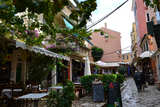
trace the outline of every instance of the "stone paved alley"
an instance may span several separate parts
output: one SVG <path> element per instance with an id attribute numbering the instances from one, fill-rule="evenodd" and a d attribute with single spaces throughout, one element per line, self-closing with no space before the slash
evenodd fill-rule
<path id="1" fill-rule="evenodd" d="M 127 83 L 126 87 L 122 92 L 122 97 L 123 107 L 160 107 L 160 90 L 159 92 L 156 88 L 156 86 L 147 86 L 149 87 L 144 89 L 146 90 L 143 92 L 138 93 L 136 87 L 134 80 L 131 78 L 129 78 L 128 80 L 127 78 L 126 85 Z"/>

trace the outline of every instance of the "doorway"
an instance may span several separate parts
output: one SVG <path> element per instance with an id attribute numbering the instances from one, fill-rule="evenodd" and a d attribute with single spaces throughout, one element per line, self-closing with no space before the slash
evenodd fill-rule
<path id="1" fill-rule="evenodd" d="M 16 82 L 21 82 L 22 78 L 22 63 L 18 63 L 17 65 L 16 72 Z"/>

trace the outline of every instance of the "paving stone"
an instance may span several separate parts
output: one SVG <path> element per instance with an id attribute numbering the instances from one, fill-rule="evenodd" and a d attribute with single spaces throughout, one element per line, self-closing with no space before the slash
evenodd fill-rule
<path id="1" fill-rule="evenodd" d="M 93 102 L 92 97 L 90 96 L 86 96 L 78 100 L 74 101 L 73 102 L 72 107 L 103 107 L 105 104 L 105 102 Z"/>
<path id="2" fill-rule="evenodd" d="M 154 86 L 149 86 L 146 88 L 145 89 L 143 92 L 139 92 L 138 94 L 134 80 L 132 78 L 128 78 L 130 79 L 127 79 L 127 85 L 124 90 L 123 90 L 121 94 L 122 94 L 122 97 L 123 107 L 160 107 L 160 91 L 157 90 L 156 86 L 152 85 Z"/>

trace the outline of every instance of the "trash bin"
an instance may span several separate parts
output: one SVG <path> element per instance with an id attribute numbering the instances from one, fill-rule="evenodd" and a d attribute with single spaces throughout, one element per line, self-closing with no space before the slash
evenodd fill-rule
<path id="1" fill-rule="evenodd" d="M 93 82 L 92 86 L 93 90 L 93 101 L 96 102 L 103 102 L 105 100 L 104 95 L 104 87 L 102 83 L 103 82 Z"/>
<path id="2" fill-rule="evenodd" d="M 122 107 L 121 94 L 120 88 L 120 84 L 116 82 L 113 83 L 112 81 L 109 85 L 108 96 L 108 102 L 107 107 Z"/>

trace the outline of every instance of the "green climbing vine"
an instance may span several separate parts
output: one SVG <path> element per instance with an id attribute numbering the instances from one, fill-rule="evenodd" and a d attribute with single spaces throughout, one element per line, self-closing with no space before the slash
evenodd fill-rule
<path id="1" fill-rule="evenodd" d="M 160 10 L 160 1 L 158 0 L 144 0 L 145 3 L 147 7 L 158 8 L 159 12 Z"/>
<path id="2" fill-rule="evenodd" d="M 82 38 L 87 38 L 91 35 L 91 31 L 87 31 L 85 27 L 87 20 L 89 20 L 91 15 L 91 12 L 95 10 L 97 5 L 96 4 L 96 0 L 87 0 L 83 2 L 80 2 L 75 9 L 70 10 L 72 11 L 72 12 L 69 18 L 75 21 L 77 21 L 77 25 L 75 25 L 73 29 L 62 28 L 54 23 L 54 19 L 55 17 L 64 7 L 69 5 L 68 0 L 6 0 L 0 0 L 0 36 L 4 36 L 10 39 L 19 39 L 25 42 L 26 44 L 31 45 L 43 45 L 42 42 L 43 41 L 49 36 L 51 38 L 47 41 L 51 44 L 56 43 L 56 39 L 57 33 L 60 33 L 64 35 L 68 35 L 64 38 L 62 39 L 66 42 L 71 42 L 77 40 L 78 44 L 83 45 L 84 43 L 84 39 Z M 43 15 L 43 22 L 40 22 L 38 17 L 39 15 Z M 76 40 L 75 38 L 71 38 L 69 35 L 73 35 L 73 34 L 77 34 Z M 24 19 L 27 19 L 28 23 L 26 23 Z M 23 13 L 22 15 L 18 15 L 18 14 Z M 40 31 L 42 32 L 37 32 Z"/>

